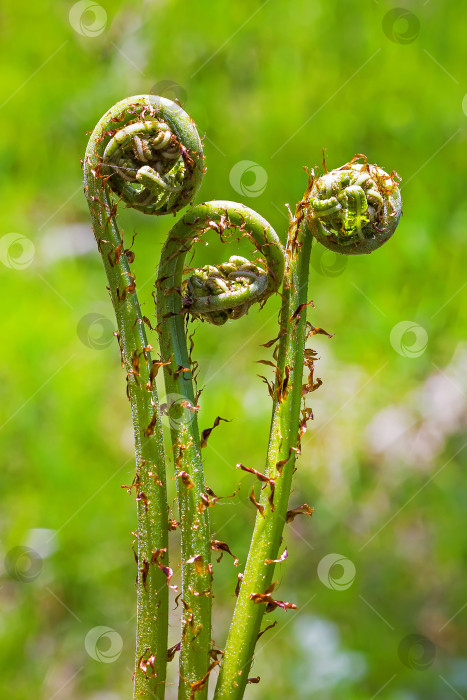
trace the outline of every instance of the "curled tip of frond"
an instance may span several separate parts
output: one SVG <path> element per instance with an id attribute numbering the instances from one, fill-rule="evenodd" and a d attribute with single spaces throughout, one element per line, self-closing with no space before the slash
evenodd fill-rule
<path id="1" fill-rule="evenodd" d="M 231 256 L 228 262 L 216 266 L 208 265 L 194 271 L 193 275 L 186 281 L 186 302 L 192 316 L 201 318 L 215 325 L 222 325 L 230 319 L 237 319 L 247 313 L 251 305 L 263 297 L 268 287 L 268 274 L 262 268 L 243 257 L 237 256 Z"/>
<path id="2" fill-rule="evenodd" d="M 204 162 L 201 142 L 194 123 L 179 105 L 167 99 L 151 95 L 141 95 L 118 102 L 100 121 L 93 135 L 100 154 L 100 173 L 106 180 L 111 189 L 129 206 L 148 214 L 163 214 L 174 213 L 192 200 L 200 186 L 204 170 Z"/>
<path id="3" fill-rule="evenodd" d="M 285 267 L 285 252 L 277 235 L 269 223 L 255 211 L 239 203 L 222 200 L 208 202 L 192 207 L 174 226 L 163 249 L 159 270 L 158 291 L 163 307 L 166 299 L 172 299 L 171 304 L 176 306 L 181 314 L 186 313 L 216 325 L 222 325 L 230 319 L 236 319 L 247 313 L 252 304 L 259 303 L 261 307 L 270 296 L 278 291 L 283 279 Z M 239 240 L 244 238 L 252 244 L 256 252 L 254 262 L 237 255 L 231 256 L 228 261 L 218 265 L 208 265 L 193 271 L 188 280 L 182 282 L 183 261 L 194 243 L 202 240 L 202 236 L 209 231 L 217 231 L 222 242 L 227 242 L 232 237 Z M 182 302 L 180 305 L 180 289 L 182 293 Z"/>
<path id="4" fill-rule="evenodd" d="M 390 175 L 378 166 L 369 164 L 365 155 L 357 154 L 346 164 L 315 179 L 308 199 L 309 205 L 307 216 L 308 225 L 316 239 L 329 249 L 342 254 L 354 254 L 369 253 L 378 248 L 392 236 L 399 222 L 401 214 L 400 177 L 393 171 Z"/>

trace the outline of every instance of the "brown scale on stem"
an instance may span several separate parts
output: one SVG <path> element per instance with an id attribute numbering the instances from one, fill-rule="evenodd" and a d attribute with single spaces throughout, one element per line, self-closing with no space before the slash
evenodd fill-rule
<path id="1" fill-rule="evenodd" d="M 255 475 L 257 479 L 261 482 L 265 484 L 269 484 L 271 491 L 269 498 L 268 498 L 270 506 L 272 512 L 274 512 L 274 500 L 275 484 L 275 480 L 254 469 L 245 466 L 241 464 L 237 464 L 236 467 L 251 474 Z"/>
<path id="2" fill-rule="evenodd" d="M 242 581 L 243 581 L 244 575 L 243 573 L 238 573 L 237 576 L 237 582 L 234 594 L 237 598 L 239 594 Z"/>
<path id="3" fill-rule="evenodd" d="M 122 485 L 121 484 L 121 488 L 125 489 L 130 495 L 132 490 L 134 487 L 137 491 L 139 487 L 139 476 L 138 472 L 137 472 L 134 477 L 132 482 L 130 486 Z"/>
<path id="4" fill-rule="evenodd" d="M 157 674 L 155 671 L 155 666 L 156 658 L 154 654 L 150 653 L 148 657 L 145 658 L 145 655 L 151 650 L 147 649 L 140 657 L 137 662 L 137 666 L 144 674 L 148 678 L 156 678 Z M 148 674 L 148 666 L 152 671 L 152 672 Z"/>
<path id="5" fill-rule="evenodd" d="M 167 661 L 170 662 L 174 659 L 175 655 L 179 650 L 180 652 L 181 642 L 179 642 L 167 650 Z"/>
<path id="6" fill-rule="evenodd" d="M 266 613 L 272 612 L 274 610 L 279 607 L 285 611 L 288 609 L 298 609 L 295 604 L 280 600 L 276 600 L 271 596 L 278 582 L 276 581 L 269 586 L 264 593 L 251 593 L 249 597 L 256 604 L 266 604 Z"/>
<path id="7" fill-rule="evenodd" d="M 283 468 L 289 461 L 293 456 L 294 461 L 296 458 L 300 453 L 300 449 L 296 447 L 289 447 L 289 451 L 288 455 L 285 459 L 281 460 L 276 463 L 276 468 L 279 473 L 281 473 Z"/>
<path id="8" fill-rule="evenodd" d="M 108 259 L 111 267 L 115 267 L 119 262 L 123 247 L 123 239 L 122 239 L 119 245 L 115 247 L 114 248 L 114 249 L 107 254 Z"/>
<path id="9" fill-rule="evenodd" d="M 259 640 L 261 636 L 265 634 L 268 630 L 272 629 L 278 624 L 277 621 L 274 621 L 273 623 L 269 625 L 263 630 L 258 633 L 257 640 Z"/>
<path id="10" fill-rule="evenodd" d="M 319 377 L 315 382 L 314 377 L 314 362 L 318 359 L 315 351 L 311 349 L 305 349 L 304 354 L 304 364 L 308 371 L 308 378 L 306 383 L 302 387 L 302 396 L 303 396 L 316 390 L 322 385 L 322 381 Z"/>
<path id="11" fill-rule="evenodd" d="M 306 325 L 308 332 L 306 336 L 306 339 L 308 339 L 312 336 L 317 334 L 321 334 L 325 335 L 329 338 L 333 338 L 333 334 L 331 334 L 326 331 L 322 328 L 315 328 L 308 320 L 306 324 Z"/>
<path id="12" fill-rule="evenodd" d="M 253 504 L 264 519 L 264 506 L 259 503 L 256 499 L 255 496 L 254 487 L 253 485 L 250 493 L 249 498 L 249 499 Z"/>
<path id="13" fill-rule="evenodd" d="M 265 559 L 265 564 L 272 564 L 281 563 L 287 559 L 288 557 L 288 552 L 286 548 L 283 553 L 279 558 L 275 559 Z"/>
<path id="14" fill-rule="evenodd" d="M 269 341 L 261 345 L 261 347 L 269 348 L 273 346 L 278 340 L 286 334 L 286 333 L 285 329 L 282 329 L 276 337 Z"/>
<path id="15" fill-rule="evenodd" d="M 218 503 L 221 500 L 234 498 L 240 489 L 240 483 L 237 489 L 229 496 L 217 496 L 207 485 L 205 488 L 206 493 L 201 494 L 201 499 L 202 503 L 198 505 L 197 509 L 201 512 L 206 508 L 212 507 Z"/>
<path id="16" fill-rule="evenodd" d="M 203 678 L 193 683 L 190 683 L 191 689 L 190 700 L 195 700 L 195 694 L 200 691 L 204 689 L 208 680 L 210 674 L 215 667 L 220 664 L 220 660 L 215 660 L 209 665 L 208 670 Z"/>
<path id="17" fill-rule="evenodd" d="M 179 472 L 178 471 L 177 477 L 180 478 L 183 484 L 187 489 L 191 489 L 194 488 L 194 485 L 190 478 L 189 474 L 185 471 L 183 470 Z"/>
<path id="18" fill-rule="evenodd" d="M 256 375 L 261 378 L 263 382 L 267 385 L 269 396 L 274 400 L 275 393 L 274 386 L 267 378 L 262 375 Z"/>
<path id="19" fill-rule="evenodd" d="M 168 566 L 162 563 L 162 559 L 164 558 L 167 553 L 167 549 L 165 548 L 153 550 L 151 556 L 151 565 L 157 565 L 162 572 L 166 578 L 167 585 L 175 591 L 179 588 L 175 585 L 170 585 L 170 581 L 173 576 L 173 570 Z"/>
<path id="20" fill-rule="evenodd" d="M 307 424 L 309 420 L 313 420 L 313 413 L 312 408 L 308 407 L 304 407 L 306 408 L 301 409 L 301 418 L 299 424 L 299 434 L 298 439 L 300 443 L 300 438 L 304 435 L 307 429 Z"/>
<path id="21" fill-rule="evenodd" d="M 149 375 L 149 380 L 146 386 L 148 391 L 152 391 L 154 387 L 154 383 L 159 371 L 161 367 L 172 364 L 170 359 L 168 362 L 163 362 L 160 360 L 152 360 L 151 367 Z"/>
<path id="22" fill-rule="evenodd" d="M 221 541 L 215 540 L 211 540 L 211 549 L 215 551 L 220 551 L 220 555 L 217 560 L 218 564 L 222 558 L 224 553 L 230 554 L 234 560 L 234 565 L 237 566 L 239 562 L 239 560 L 231 551 L 227 543 Z"/>
<path id="23" fill-rule="evenodd" d="M 311 508 L 308 504 L 304 504 L 293 509 L 287 511 L 286 516 L 286 523 L 290 523 L 299 515 L 303 515 L 312 516 L 315 508 Z"/>
<path id="24" fill-rule="evenodd" d="M 143 504 L 145 508 L 145 511 L 148 512 L 148 499 L 145 493 L 144 492 L 140 492 L 138 493 L 137 494 L 136 501 L 141 501 Z"/>
<path id="25" fill-rule="evenodd" d="M 152 417 L 150 422 L 146 428 L 144 432 L 147 437 L 151 437 L 154 433 L 155 427 L 157 422 L 159 418 L 158 412 L 156 411 L 155 410 Z"/>
<path id="26" fill-rule="evenodd" d="M 201 448 L 207 447 L 207 442 L 213 430 L 218 427 L 221 421 L 229 423 L 231 421 L 227 419 L 217 416 L 212 427 L 203 430 L 201 434 Z"/>
<path id="27" fill-rule="evenodd" d="M 136 286 L 136 282 L 134 276 L 131 274 L 129 274 L 130 279 L 132 280 L 130 284 L 128 284 L 121 292 L 119 286 L 116 287 L 116 294 L 118 305 L 124 302 L 127 296 L 127 294 L 131 294 L 135 292 Z"/>

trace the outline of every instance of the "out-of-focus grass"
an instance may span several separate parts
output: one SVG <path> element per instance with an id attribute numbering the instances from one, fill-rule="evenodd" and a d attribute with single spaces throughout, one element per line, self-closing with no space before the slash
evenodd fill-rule
<path id="1" fill-rule="evenodd" d="M 253 672 L 263 680 L 247 689 L 250 698 L 276 697 L 411 700 L 467 695 L 464 580 L 467 543 L 463 439 L 467 374 L 464 237 L 467 220 L 465 193 L 465 8 L 456 3 L 410 2 L 389 39 L 381 24 L 393 6 L 384 2 L 207 2 L 117 2 L 107 6 L 106 30 L 91 38 L 77 34 L 67 19 L 72 3 L 40 2 L 27 6 L 10 4 L 2 10 L 0 53 L 2 60 L 0 237 L 14 231 L 34 241 L 35 261 L 23 271 L 0 264 L 2 299 L 1 433 L 3 462 L 0 470 L 2 559 L 17 546 L 29 546 L 44 556 L 41 573 L 27 584 L 4 572 L 0 589 L 2 694 L 14 700 L 32 697 L 115 700 L 129 696 L 134 637 L 135 571 L 131 546 L 136 504 L 120 486 L 132 482 L 133 466 L 129 410 L 115 341 L 95 350 L 77 328 L 90 312 L 113 319 L 100 260 L 92 245 L 79 165 L 89 132 L 103 112 L 117 100 L 174 80 L 204 139 L 208 170 L 198 199 L 237 199 L 260 211 L 284 238 L 287 223 L 285 202 L 293 206 L 305 188 L 304 166 L 319 164 L 325 147 L 328 167 L 338 166 L 358 152 L 403 177 L 404 217 L 392 242 L 370 257 L 348 259 L 338 275 L 328 273 L 336 261 L 315 248 L 311 271 L 312 323 L 335 333 L 334 338 L 313 337 L 323 387 L 312 397 L 315 419 L 304 439 L 291 503 L 315 505 L 313 520 L 297 519 L 284 535 L 290 558 L 278 568 L 281 597 L 298 603 L 299 612 L 275 613 L 279 625 L 262 638 Z M 254 513 L 248 498 L 250 478 L 234 469 L 238 461 L 261 469 L 266 447 L 271 405 L 254 361 L 270 356 L 260 345 L 276 335 L 277 299 L 222 329 L 200 326 L 194 339 L 203 391 L 200 421 L 207 428 L 218 414 L 233 421 L 214 431 L 206 449 L 207 480 L 217 494 L 229 494 L 243 481 L 239 495 L 211 511 L 216 532 L 244 562 Z M 153 316 L 152 286 L 161 246 L 172 219 L 122 212 L 127 239 L 136 231 L 136 272 L 146 315 Z M 215 642 L 222 646 L 232 608 L 237 571 L 227 558 L 215 566 Z M 123 639 L 122 655 L 111 664 L 97 662 L 85 651 L 85 636 L 98 625 L 113 628 Z M 242 196 L 229 184 L 230 169 L 240 160 L 252 160 L 267 171 L 267 186 L 259 197 Z M 356 567 L 355 582 L 343 591 L 326 587 L 317 574 L 318 563 L 329 553 L 339 553 Z M 406 334 L 395 351 L 389 340 L 392 328 L 406 319 L 425 328 L 427 347 L 415 357 L 403 356 L 414 337 Z M 217 262 L 237 251 L 211 238 L 196 260 Z M 410 633 L 423 636 L 406 651 L 401 643 Z M 170 643 L 179 636 L 175 612 Z M 175 534 L 172 564 L 178 576 Z M 336 581 L 342 572 L 337 564 L 330 574 Z M 411 40 L 404 44 L 393 40 L 406 33 Z"/>

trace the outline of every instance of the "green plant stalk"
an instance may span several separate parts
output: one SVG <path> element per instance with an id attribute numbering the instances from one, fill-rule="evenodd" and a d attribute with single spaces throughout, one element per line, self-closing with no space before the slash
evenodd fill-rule
<path id="1" fill-rule="evenodd" d="M 162 361 L 167 364 L 164 369 L 176 477 L 182 545 L 182 600 L 183 606 L 180 669 L 179 700 L 188 700 L 194 697 L 201 700 L 207 697 L 209 674 L 216 662 L 211 656 L 211 614 L 212 592 L 211 541 L 209 521 L 209 501 L 204 478 L 197 414 L 198 407 L 193 385 L 190 359 L 187 347 L 184 324 L 186 310 L 181 291 L 186 256 L 195 238 L 211 228 L 221 233 L 227 228 L 236 227 L 248 235 L 268 261 L 271 292 L 281 281 L 283 269 L 283 253 L 278 240 L 268 223 L 254 212 L 243 205 L 221 201 L 199 205 L 189 210 L 170 232 L 162 253 L 157 282 L 157 305 L 158 329 Z M 254 301 L 251 290 L 246 287 L 243 291 L 206 297 L 199 310 L 217 310 Z"/>
<path id="2" fill-rule="evenodd" d="M 289 227 L 286 255 L 287 262 L 283 288 L 283 301 L 273 404 L 273 412 L 265 475 L 271 481 L 263 489 L 251 544 L 237 603 L 229 632 L 215 696 L 216 700 L 240 700 L 243 696 L 263 615 L 267 605 L 272 610 L 277 602 L 271 599 L 274 561 L 277 557 L 284 525 L 287 519 L 288 501 L 296 457 L 300 447 L 300 437 L 310 416 L 305 408 L 300 418 L 301 397 L 314 389 L 311 370 L 308 384 L 303 389 L 302 381 L 307 333 L 306 315 L 310 253 L 313 238 L 335 252 L 349 255 L 370 253 L 380 247 L 394 234 L 401 216 L 400 178 L 394 171 L 389 175 L 378 166 L 369 164 L 365 156 L 358 154 L 343 166 L 328 172 L 323 158 L 324 175 L 318 178 L 311 172 L 303 199 L 299 202 Z M 275 490 L 272 509 L 272 482 Z M 284 610 L 291 606 L 282 602 Z"/>
<path id="3" fill-rule="evenodd" d="M 151 358 L 139 304 L 127 256 L 123 249 L 122 241 L 108 188 L 99 172 L 102 161 L 104 133 L 113 125 L 110 120 L 122 112 L 122 103 L 118 104 L 102 118 L 90 138 L 84 161 L 85 192 L 89 206 L 93 228 L 108 280 L 109 290 L 117 321 L 122 364 L 127 373 L 127 384 L 133 422 L 136 457 L 136 474 L 134 484 L 137 495 L 137 621 L 134 687 L 134 697 L 143 700 L 164 699 L 167 658 L 168 600 L 167 576 L 159 565 L 168 557 L 168 516 L 163 438 L 156 387 L 150 377 Z M 154 422 L 152 434 L 147 427 Z"/>
<path id="4" fill-rule="evenodd" d="M 275 486 L 272 511 L 270 499 L 270 487 L 267 483 L 263 488 L 259 502 L 264 514 L 258 512 L 242 581 L 226 644 L 215 695 L 216 700 L 239 700 L 243 697 L 266 604 L 253 602 L 251 595 L 266 592 L 273 580 L 275 564 L 265 561 L 277 559 L 287 512 L 296 455 L 295 448 L 299 447 L 298 433 L 299 429 L 306 330 L 306 310 L 308 287 L 309 265 L 312 241 L 304 216 L 305 198 L 299 204 L 289 229 L 280 324 L 282 335 L 279 340 L 279 345 L 270 436 L 265 473 L 267 477 L 274 480 Z M 283 391 L 284 379 L 288 376 L 287 389 Z M 285 460 L 279 470 L 276 465 Z"/>
<path id="5" fill-rule="evenodd" d="M 134 698 L 164 697 L 167 654 L 168 584 L 173 571 L 162 561 L 167 553 L 168 520 L 161 418 L 154 383 L 159 367 L 164 366 L 182 536 L 182 638 L 180 642 L 179 700 L 206 700 L 210 672 L 219 661 L 210 641 L 212 584 L 211 548 L 226 549 L 227 545 L 210 540 L 208 509 L 216 500 L 204 483 L 197 401 L 193 388 L 191 360 L 187 349 L 183 320 L 187 313 L 217 325 L 245 314 L 253 302 L 263 303 L 279 287 L 286 261 L 275 381 L 272 420 L 265 475 L 250 469 L 264 484 L 258 510 L 252 542 L 227 643 L 215 698 L 243 698 L 264 610 L 296 606 L 273 599 L 273 575 L 287 512 L 293 472 L 302 434 L 310 415 L 305 408 L 300 416 L 302 394 L 313 390 L 311 356 L 306 356 L 310 372 L 309 385 L 301 386 L 307 333 L 306 315 L 309 261 L 313 236 L 329 249 L 346 254 L 369 253 L 393 235 L 402 212 L 397 172 L 389 175 L 359 154 L 341 168 L 326 173 L 317 179 L 311 173 L 307 189 L 290 222 L 286 255 L 269 224 L 246 206 L 230 202 L 212 202 L 192 208 L 171 230 L 163 252 L 157 284 L 157 316 L 162 360 L 151 361 L 140 309 L 129 264 L 134 254 L 125 249 L 115 219 L 118 202 L 112 205 L 110 189 L 129 206 L 154 215 L 173 213 L 191 202 L 201 183 L 204 170 L 202 146 L 194 123 L 178 105 L 163 98 L 143 94 L 117 103 L 100 121 L 91 136 L 84 164 L 86 193 L 117 319 L 122 362 L 127 371 L 128 394 L 132 407 L 137 459 L 136 486 L 138 506 L 138 616 Z M 252 240 L 267 262 L 267 272 L 242 257 L 232 256 L 228 262 L 196 270 L 185 285 L 182 280 L 186 255 L 197 236 L 212 228 L 220 234 L 235 228 Z"/>
<path id="6" fill-rule="evenodd" d="M 152 361 L 143 322 L 149 322 L 142 316 L 135 290 L 136 284 L 129 265 L 134 253 L 124 249 L 116 221 L 117 204 L 122 200 L 129 206 L 147 214 L 160 215 L 174 213 L 189 203 L 199 189 L 204 173 L 204 158 L 200 138 L 193 122 L 180 106 L 165 98 L 152 95 L 138 95 L 121 101 L 112 107 L 100 120 L 90 138 L 84 162 L 85 188 L 96 237 L 109 282 L 109 288 L 117 319 L 119 340 L 123 365 L 127 371 L 128 395 L 131 403 L 134 427 L 137 462 L 135 483 L 138 505 L 138 526 L 137 629 L 134 698 L 163 698 L 165 693 L 168 623 L 168 585 L 172 572 L 167 563 L 168 535 L 168 514 L 165 475 L 165 460 L 160 411 L 154 380 L 161 363 Z M 119 198 L 112 203 L 111 191 Z"/>

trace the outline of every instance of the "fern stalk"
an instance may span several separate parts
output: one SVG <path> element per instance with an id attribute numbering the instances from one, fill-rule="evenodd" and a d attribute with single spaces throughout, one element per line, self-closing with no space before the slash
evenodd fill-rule
<path id="1" fill-rule="evenodd" d="M 317 179 L 311 172 L 303 199 L 298 203 L 288 231 L 282 305 L 270 436 L 265 470 L 266 484 L 262 489 L 253 535 L 233 617 L 228 636 L 215 695 L 216 700 L 239 700 L 243 698 L 264 612 L 278 607 L 287 610 L 295 605 L 273 599 L 273 576 L 288 512 L 288 503 L 297 456 L 300 452 L 300 438 L 312 413 L 301 400 L 314 388 L 311 371 L 308 384 L 303 385 L 302 378 L 305 361 L 305 344 L 307 336 L 307 304 L 309 266 L 313 237 L 336 252 L 348 254 L 368 253 L 383 244 L 394 232 L 401 214 L 401 204 L 396 173 L 389 176 L 379 168 L 368 164 L 365 157 L 356 156 L 351 162 Z M 310 515 L 313 511 L 305 504 L 301 511 Z M 312 359 L 307 365 L 312 369 Z"/>
<path id="2" fill-rule="evenodd" d="M 186 313 L 195 314 L 217 325 L 227 320 L 228 314 L 245 313 L 252 303 L 264 300 L 279 286 L 283 272 L 283 252 L 276 235 L 268 223 L 248 207 L 228 201 L 215 201 L 193 207 L 172 229 L 162 252 L 157 285 L 157 300 L 158 328 L 168 402 L 182 538 L 182 633 L 180 655 L 180 675 L 179 698 L 199 698 L 207 697 L 209 673 L 218 662 L 211 648 L 211 615 L 212 593 L 211 539 L 209 521 L 209 507 L 212 503 L 204 479 L 197 414 L 199 408 L 193 387 L 191 363 L 187 347 L 184 321 Z M 256 273 L 251 265 L 242 272 L 242 264 L 229 272 L 225 283 L 219 270 L 213 277 L 216 267 L 210 266 L 211 279 L 205 275 L 206 270 L 195 271 L 189 286 L 197 289 L 198 297 L 182 297 L 182 278 L 186 257 L 195 239 L 210 229 L 226 235 L 229 229 L 237 229 L 250 239 L 267 262 L 267 273 Z M 227 269 L 235 268 L 235 263 L 227 263 Z M 220 285 L 217 294 L 213 294 L 215 284 Z"/>
<path id="3" fill-rule="evenodd" d="M 127 390 L 133 421 L 136 458 L 136 473 L 134 481 L 137 503 L 137 621 L 134 684 L 134 699 L 164 698 L 167 660 L 168 614 L 168 515 L 163 434 L 155 378 L 158 363 L 152 360 L 136 289 L 136 282 L 129 265 L 134 255 L 125 248 L 117 223 L 117 204 L 122 200 L 132 207 L 149 214 L 173 213 L 186 204 L 199 187 L 203 172 L 202 148 L 196 129 L 190 119 L 178 106 L 166 99 L 152 96 L 135 96 L 118 102 L 100 120 L 91 135 L 84 159 L 84 183 L 94 232 L 107 277 L 109 290 L 117 321 L 122 365 L 127 374 Z M 176 161 L 181 163 L 172 177 L 171 172 Z M 119 196 L 117 202 L 112 196 L 112 191 Z"/>
<path id="4" fill-rule="evenodd" d="M 134 699 L 164 698 L 168 652 L 168 591 L 173 573 L 168 561 L 168 513 L 161 411 L 154 381 L 163 366 L 171 434 L 170 454 L 174 464 L 181 534 L 182 606 L 180 642 L 169 650 L 170 660 L 180 648 L 178 699 L 183 700 L 206 700 L 210 673 L 216 665 L 221 665 L 215 700 L 239 700 L 243 699 L 264 612 L 296 606 L 275 598 L 274 566 L 278 561 L 284 525 L 298 513 L 312 514 L 307 504 L 289 511 L 289 498 L 301 437 L 312 414 L 305 397 L 318 386 L 313 381 L 313 351 L 305 348 L 306 339 L 316 331 L 307 321 L 309 263 L 313 238 L 339 254 L 369 253 L 381 246 L 394 233 L 400 218 L 401 204 L 397 173 L 386 173 L 359 154 L 339 169 L 317 176 L 311 171 L 306 190 L 290 220 L 285 252 L 269 223 L 247 206 L 230 201 L 214 201 L 191 207 L 171 229 L 162 252 L 156 284 L 156 313 L 161 358 L 152 360 L 144 326 L 151 321 L 142 316 L 131 266 L 134 254 L 125 247 L 115 218 L 120 201 L 142 213 L 156 215 L 173 214 L 193 201 L 204 175 L 204 157 L 196 125 L 178 105 L 161 97 L 141 95 L 118 102 L 101 118 L 90 138 L 84 161 L 85 191 L 117 321 L 122 365 L 127 374 L 127 391 L 133 419 L 136 459 L 135 487 L 137 503 L 137 623 L 134 686 Z M 189 316 L 218 326 L 246 314 L 254 303 L 264 304 L 269 296 L 279 290 L 283 278 L 282 301 L 276 351 L 275 384 L 270 389 L 273 405 L 268 451 L 264 473 L 239 464 L 262 482 L 260 500 L 250 496 L 258 511 L 248 556 L 225 649 L 221 659 L 211 640 L 212 576 L 211 549 L 230 551 L 227 544 L 211 540 L 209 509 L 217 500 L 206 486 L 201 451 L 203 444 L 198 425 L 199 395 L 193 387 L 194 368 L 186 342 L 185 322 Z M 249 240 L 262 259 L 253 262 L 234 254 L 225 262 L 195 270 L 184 280 L 187 252 L 208 231 L 217 231 L 222 241 L 236 234 Z M 309 370 L 307 383 L 303 384 L 303 366 Z"/>

